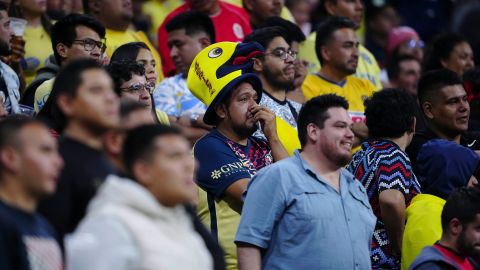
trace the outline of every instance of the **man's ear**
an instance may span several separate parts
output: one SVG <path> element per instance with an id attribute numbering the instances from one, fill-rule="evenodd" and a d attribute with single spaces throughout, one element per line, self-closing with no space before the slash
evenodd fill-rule
<path id="1" fill-rule="evenodd" d="M 449 233 L 455 236 L 456 236 L 460 235 L 463 229 L 465 229 L 459 219 L 455 218 L 453 218 L 453 219 L 449 221 L 448 226 Z"/>
<path id="2" fill-rule="evenodd" d="M 200 39 L 198 40 L 202 48 L 202 49 L 207 47 L 212 44 L 209 38 L 207 37 L 200 37 L 202 38 L 198 38 Z"/>
<path id="3" fill-rule="evenodd" d="M 321 57 L 322 55 L 322 60 L 326 61 L 330 61 L 331 57 L 330 51 L 326 46 L 322 46 L 320 49 Z"/>
<path id="4" fill-rule="evenodd" d="M 22 166 L 20 158 L 16 152 L 12 147 L 6 147 L 1 151 L 0 152 L 0 159 L 1 163 L 6 170 L 9 171 L 13 172 L 17 172 L 22 169 Z"/>
<path id="5" fill-rule="evenodd" d="M 325 12 L 326 10 L 327 14 L 334 16 L 337 16 L 336 11 L 336 4 L 334 2 L 336 1 L 325 0 L 323 4 L 324 4 Z M 322 4 L 321 2 L 320 4 Z"/>
<path id="6" fill-rule="evenodd" d="M 141 184 L 143 186 L 148 186 L 152 183 L 153 179 L 151 173 L 151 166 L 149 166 L 146 162 L 142 161 L 136 161 L 133 165 L 132 170 L 133 176 L 137 182 Z"/>
<path id="7" fill-rule="evenodd" d="M 215 107 L 215 111 L 217 115 L 220 119 L 223 119 L 227 117 L 227 108 L 225 104 L 222 103 L 220 104 Z"/>
<path id="8" fill-rule="evenodd" d="M 307 125 L 307 136 L 310 141 L 316 142 L 318 137 L 319 128 L 315 125 L 312 123 L 311 123 Z"/>
<path id="9" fill-rule="evenodd" d="M 424 114 L 428 119 L 432 119 L 434 118 L 433 111 L 433 107 L 431 103 L 427 101 L 422 104 L 422 109 L 424 113 Z"/>
<path id="10" fill-rule="evenodd" d="M 57 97 L 57 105 L 63 113 L 64 114 L 68 117 L 70 115 L 71 115 L 74 109 L 72 105 L 73 101 L 73 98 L 67 95 L 63 94 L 62 94 Z"/>
<path id="11" fill-rule="evenodd" d="M 252 0 L 245 0 L 241 1 L 243 2 L 243 8 L 247 11 L 251 11 L 253 8 L 253 4 Z"/>
<path id="12" fill-rule="evenodd" d="M 67 58 L 68 50 L 69 49 L 66 45 L 62 43 L 58 43 L 55 48 L 57 52 L 60 56 L 62 58 Z"/>
<path id="13" fill-rule="evenodd" d="M 256 73 L 261 73 L 263 70 L 263 64 L 261 60 L 257 58 L 252 58 L 253 60 L 253 71 Z"/>

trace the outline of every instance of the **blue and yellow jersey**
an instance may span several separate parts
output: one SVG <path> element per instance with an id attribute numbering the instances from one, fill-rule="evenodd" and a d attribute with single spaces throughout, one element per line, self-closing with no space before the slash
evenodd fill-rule
<path id="1" fill-rule="evenodd" d="M 30 84 L 30 83 L 35 77 L 37 70 L 41 68 L 49 62 L 49 58 L 53 53 L 51 39 L 48 34 L 42 26 L 36 27 L 27 26 L 24 33 L 23 38 L 25 41 L 25 51 L 24 60 L 22 64 L 26 85 Z"/>
<path id="2" fill-rule="evenodd" d="M 382 87 L 379 76 L 380 70 L 377 62 L 375 58 L 364 46 L 360 44 L 359 49 L 359 58 L 357 70 L 354 76 L 359 77 L 357 78 L 367 79 L 374 85 L 376 90 L 380 90 Z M 315 46 L 316 32 L 314 32 L 300 45 L 299 54 L 299 59 L 308 61 L 308 69 L 309 73 L 314 73 L 319 71 L 321 67 L 316 54 L 315 50 Z"/>

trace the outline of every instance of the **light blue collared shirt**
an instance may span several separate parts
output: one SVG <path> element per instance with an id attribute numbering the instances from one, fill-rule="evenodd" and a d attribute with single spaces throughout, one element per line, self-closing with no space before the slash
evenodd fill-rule
<path id="1" fill-rule="evenodd" d="M 346 170 L 342 168 L 340 172 L 340 192 L 338 192 L 319 175 L 301 156 L 296 150 L 293 157 L 280 161 L 261 170 L 252 179 L 249 186 L 243 208 L 240 224 L 236 235 L 235 242 L 242 242 L 254 245 L 262 249 L 262 269 L 371 269 L 370 254 L 371 242 L 376 220 L 371 208 L 364 187 Z"/>

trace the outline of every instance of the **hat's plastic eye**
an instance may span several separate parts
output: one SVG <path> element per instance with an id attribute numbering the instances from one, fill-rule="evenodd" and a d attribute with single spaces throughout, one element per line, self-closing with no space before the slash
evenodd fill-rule
<path id="1" fill-rule="evenodd" d="M 216 58 L 220 56 L 223 52 L 223 50 L 222 49 L 217 47 L 218 48 L 213 48 L 213 49 L 209 51 L 208 56 L 211 58 Z"/>

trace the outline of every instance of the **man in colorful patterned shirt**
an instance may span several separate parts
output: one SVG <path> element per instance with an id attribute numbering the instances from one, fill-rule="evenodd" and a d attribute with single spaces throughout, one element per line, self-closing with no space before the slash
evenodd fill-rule
<path id="1" fill-rule="evenodd" d="M 187 85 L 187 74 L 194 57 L 204 48 L 215 42 L 215 30 L 211 19 L 206 15 L 202 13 L 189 11 L 178 15 L 172 18 L 166 25 L 166 29 L 168 33 L 168 45 L 170 49 L 170 56 L 180 73 L 172 77 L 166 78 L 158 85 L 153 94 L 153 97 L 156 109 L 160 109 L 168 114 L 171 123 L 176 123 L 181 128 L 183 133 L 190 141 L 194 142 L 208 132 L 209 127 L 203 121 L 203 115 L 207 107 L 191 93 Z"/>
<path id="2" fill-rule="evenodd" d="M 387 89 L 376 93 L 366 103 L 365 115 L 370 134 L 370 139 L 362 144 L 362 148 L 353 157 L 348 168 L 366 188 L 370 203 L 377 218 L 377 222 L 372 241 L 372 252 L 371 256 L 373 269 L 389 269 L 393 270 L 400 269 L 400 255 L 402 244 L 402 240 L 405 223 L 405 210 L 415 195 L 420 193 L 420 186 L 412 170 L 409 158 L 405 152 L 405 148 L 411 142 L 415 128 L 414 101 L 407 93 L 399 89 Z"/>
<path id="3" fill-rule="evenodd" d="M 256 43 L 240 43 L 222 42 L 210 46 L 201 51 L 194 59 L 188 75 L 188 85 L 192 92 L 208 106 L 204 116 L 204 122 L 216 127 L 197 142 L 194 147 L 194 156 L 199 162 L 199 168 L 197 174 L 197 183 L 199 187 L 199 197 L 198 214 L 224 249 L 227 269 L 237 269 L 236 249 L 233 242 L 243 204 L 242 194 L 246 189 L 249 181 L 257 171 L 275 161 L 289 156 L 279 140 L 276 129 L 275 114 L 265 107 L 258 105 L 262 92 L 262 86 L 258 77 L 250 72 L 253 64 L 250 57 L 261 53 L 262 47 Z M 251 136 L 260 125 L 269 142 Z"/>

